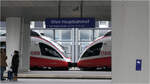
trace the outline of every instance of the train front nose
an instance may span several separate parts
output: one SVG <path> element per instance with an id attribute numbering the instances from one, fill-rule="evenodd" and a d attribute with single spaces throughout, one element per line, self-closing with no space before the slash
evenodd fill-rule
<path id="1" fill-rule="evenodd" d="M 77 63 L 77 67 L 81 68 L 81 66 L 82 68 L 84 63 L 82 61 L 78 61 Z"/>

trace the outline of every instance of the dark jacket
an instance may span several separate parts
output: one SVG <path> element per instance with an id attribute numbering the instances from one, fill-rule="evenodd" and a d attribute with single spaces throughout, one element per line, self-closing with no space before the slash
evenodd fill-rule
<path id="1" fill-rule="evenodd" d="M 19 55 L 17 54 L 15 54 L 12 59 L 11 67 L 13 71 L 14 72 L 18 72 L 19 62 Z"/>
<path id="2" fill-rule="evenodd" d="M 0 66 L 2 67 L 6 67 L 7 65 L 6 61 L 7 57 L 5 53 L 0 53 Z"/>

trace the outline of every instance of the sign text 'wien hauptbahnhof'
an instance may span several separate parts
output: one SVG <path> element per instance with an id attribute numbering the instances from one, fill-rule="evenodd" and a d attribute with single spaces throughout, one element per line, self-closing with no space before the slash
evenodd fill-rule
<path id="1" fill-rule="evenodd" d="M 46 28 L 95 28 L 95 19 L 93 18 L 65 18 L 51 19 L 49 18 L 45 20 L 46 24 Z"/>

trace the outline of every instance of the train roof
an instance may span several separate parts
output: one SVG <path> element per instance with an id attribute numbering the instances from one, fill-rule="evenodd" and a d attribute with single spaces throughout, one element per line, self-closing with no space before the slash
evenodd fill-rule
<path id="1" fill-rule="evenodd" d="M 56 49 L 56 47 L 59 51 L 59 53 L 60 51 L 63 55 L 65 55 L 65 51 L 63 47 L 61 47 L 63 46 L 53 41 L 51 38 L 41 34 L 41 33 L 34 31 L 31 30 L 30 33 L 31 37 L 36 37 L 44 39 L 48 42 L 50 42 L 54 49 Z M 6 39 L 6 34 L 8 33 L 2 33 L 0 34 L 1 38 L 1 42 L 5 41 L 4 42 L 7 40 Z M 0 48 L 2 48 L 1 46 Z M 64 56 L 64 57 L 65 57 L 66 56 Z"/>

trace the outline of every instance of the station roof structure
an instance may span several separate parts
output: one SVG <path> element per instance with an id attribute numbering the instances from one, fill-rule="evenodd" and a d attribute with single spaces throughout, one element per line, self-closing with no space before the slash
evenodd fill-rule
<path id="1" fill-rule="evenodd" d="M 78 18 L 85 17 L 91 17 L 95 18 L 99 20 L 111 20 L 111 0 L 1 0 L 1 20 L 4 20 L 8 17 L 20 17 L 29 18 L 33 20 L 41 20 L 47 18 L 65 18 L 80 17 Z"/>

